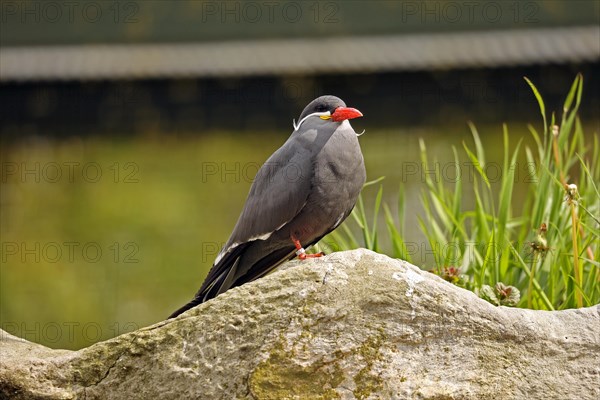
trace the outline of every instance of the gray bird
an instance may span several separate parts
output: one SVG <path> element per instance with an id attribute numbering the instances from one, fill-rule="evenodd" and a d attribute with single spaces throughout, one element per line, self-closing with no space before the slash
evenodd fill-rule
<path id="1" fill-rule="evenodd" d="M 192 301 L 175 311 L 169 318 L 173 318 L 193 307 L 215 297 L 229 289 L 260 278 L 284 262 L 297 256 L 301 259 L 321 256 L 323 253 L 306 255 L 305 250 L 341 224 L 352 211 L 366 178 L 364 161 L 356 134 L 348 120 L 363 116 L 359 110 L 347 107 L 342 100 L 334 96 L 321 96 L 308 104 L 302 112 L 291 136 L 265 163 L 259 170 L 252 185 L 241 214 L 228 241 L 218 255 L 204 282 Z"/>

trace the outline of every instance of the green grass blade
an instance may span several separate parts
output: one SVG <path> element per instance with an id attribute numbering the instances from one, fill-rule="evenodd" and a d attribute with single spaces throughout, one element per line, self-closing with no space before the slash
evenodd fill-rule
<path id="1" fill-rule="evenodd" d="M 533 92 L 535 97 L 538 102 L 539 107 L 543 120 L 544 128 L 544 132 L 546 132 L 548 128 L 546 118 L 546 114 L 544 102 L 538 90 L 534 84 L 526 77 L 524 77 L 525 80 L 528 84 Z"/>
<path id="2" fill-rule="evenodd" d="M 579 76 L 578 74 L 573 83 L 565 100 L 563 107 L 563 112 L 566 114 L 570 109 L 579 85 L 580 75 Z"/>

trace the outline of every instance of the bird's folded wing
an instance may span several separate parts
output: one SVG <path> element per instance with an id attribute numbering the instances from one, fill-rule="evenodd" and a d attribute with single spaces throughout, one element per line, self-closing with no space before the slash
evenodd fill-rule
<path id="1" fill-rule="evenodd" d="M 249 242 L 256 240 L 266 240 L 275 232 L 298 215 L 304 206 L 311 191 L 314 173 L 312 154 L 304 153 L 302 147 L 294 146 L 291 138 L 267 160 L 259 170 L 252 185 L 242 212 L 228 241 L 218 256 L 204 283 L 203 288 L 207 287 L 216 280 L 232 266 L 239 254 L 239 250 Z"/>
<path id="2" fill-rule="evenodd" d="M 235 227 L 230 239 L 230 244 L 265 238 L 294 218 L 304 206 L 311 191 L 314 173 L 314 169 L 310 155 L 281 148 L 261 167 L 253 183 L 242 212 Z"/>

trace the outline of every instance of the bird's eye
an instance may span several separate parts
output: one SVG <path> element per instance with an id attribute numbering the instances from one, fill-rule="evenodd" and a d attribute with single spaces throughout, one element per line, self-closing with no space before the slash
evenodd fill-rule
<path id="1" fill-rule="evenodd" d="M 323 112 L 327 111 L 326 107 L 324 105 L 320 105 L 316 107 L 316 111 L 319 112 Z"/>

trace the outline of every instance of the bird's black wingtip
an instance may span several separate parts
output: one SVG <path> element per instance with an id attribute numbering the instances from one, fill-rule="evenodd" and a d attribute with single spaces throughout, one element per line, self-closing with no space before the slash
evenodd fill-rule
<path id="1" fill-rule="evenodd" d="M 167 319 L 170 319 L 175 318 L 181 314 L 189 310 L 202 303 L 202 298 L 195 297 L 194 299 L 178 309 L 170 315 Z"/>

